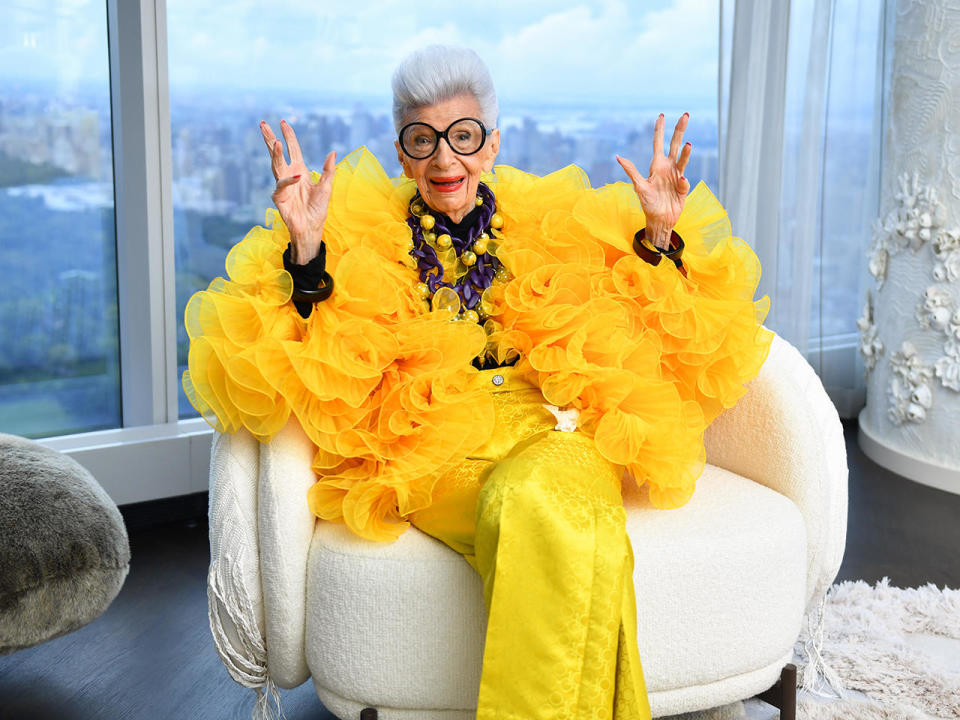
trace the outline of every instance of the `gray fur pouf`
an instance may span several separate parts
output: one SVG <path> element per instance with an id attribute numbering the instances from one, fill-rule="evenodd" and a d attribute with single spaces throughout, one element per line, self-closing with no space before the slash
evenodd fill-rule
<path id="1" fill-rule="evenodd" d="M 86 469 L 69 457 L 29 440 L 0 433 L 0 656 L 64 635 L 94 620 L 109 606 L 120 590 L 129 570 L 130 550 L 124 522 L 115 504 Z"/>

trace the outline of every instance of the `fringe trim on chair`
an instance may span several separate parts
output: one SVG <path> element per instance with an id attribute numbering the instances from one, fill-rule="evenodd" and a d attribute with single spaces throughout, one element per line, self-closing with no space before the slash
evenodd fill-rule
<path id="1" fill-rule="evenodd" d="M 840 677 L 827 663 L 822 653 L 824 637 L 824 617 L 827 593 L 824 593 L 819 602 L 817 608 L 806 615 L 807 631 L 803 644 L 803 649 L 807 662 L 801 673 L 799 688 L 821 697 L 828 698 L 840 698 L 844 697 L 845 688 Z M 814 614 L 817 618 L 814 624 Z"/>
<path id="2" fill-rule="evenodd" d="M 257 700 L 252 713 L 252 720 L 286 720 L 281 705 L 279 691 L 273 680 L 268 676 L 264 687 L 260 688 L 256 688 Z"/>
<path id="3" fill-rule="evenodd" d="M 228 554 L 222 563 L 213 559 L 208 575 L 208 617 L 216 650 L 234 681 L 243 686 L 255 690 L 257 698 L 252 713 L 252 720 L 284 720 L 278 689 L 269 674 L 266 661 L 267 653 L 264 639 L 257 625 L 253 604 L 239 575 L 239 566 Z M 235 646 L 224 629 L 220 612 L 225 612 L 235 629 L 240 647 Z"/>

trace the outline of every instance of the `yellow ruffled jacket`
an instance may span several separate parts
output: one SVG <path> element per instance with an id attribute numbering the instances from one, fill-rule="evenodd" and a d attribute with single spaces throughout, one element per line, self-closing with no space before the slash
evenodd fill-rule
<path id="1" fill-rule="evenodd" d="M 580 410 L 580 427 L 609 461 L 626 466 L 657 507 L 676 508 L 688 500 L 704 464 L 703 430 L 722 410 L 735 404 L 766 358 L 773 334 L 761 326 L 770 302 L 753 300 L 761 269 L 749 245 L 731 236 L 727 214 L 703 183 L 689 195 L 675 229 L 685 241 L 686 278 L 667 260 L 654 267 L 634 255 L 631 238 L 646 223 L 633 187 L 623 182 L 592 190 L 584 172 L 572 166 L 540 178 L 502 165 L 488 181 L 504 221 L 495 249 L 511 277 L 484 293 L 485 326 L 453 320 L 451 310 L 434 310 L 413 291 L 418 280 L 406 217 L 415 186 L 411 179 L 389 179 L 373 155 L 361 148 L 339 163 L 324 234 L 335 293 L 303 320 L 291 302 L 292 280 L 281 259 L 290 237 L 276 211 L 267 211 L 266 227 L 256 227 L 227 255 L 227 275 L 193 296 L 186 309 L 186 327 L 191 340 L 184 390 L 195 408 L 217 431 L 234 432 L 243 426 L 266 443 L 294 414 L 317 449 L 313 465 L 318 478 L 307 496 L 311 510 L 322 519 L 345 522 L 358 535 L 377 540 L 394 540 L 408 525 L 406 516 L 429 505 L 437 479 L 483 444 L 492 431 L 494 414 L 489 393 L 474 382 L 473 358 L 486 352 L 503 361 L 519 355 L 516 368 L 539 387 L 548 403 Z"/>

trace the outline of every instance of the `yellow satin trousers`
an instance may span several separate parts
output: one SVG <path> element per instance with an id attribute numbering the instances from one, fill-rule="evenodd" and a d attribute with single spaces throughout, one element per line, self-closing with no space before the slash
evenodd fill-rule
<path id="1" fill-rule="evenodd" d="M 411 518 L 414 525 L 460 552 L 482 577 L 488 621 L 476 718 L 480 720 L 644 720 L 651 718 L 637 645 L 636 606 L 632 579 L 633 561 L 620 490 L 622 469 L 601 457 L 587 435 L 554 431 L 555 419 L 544 407 L 541 393 L 509 368 L 482 371 L 475 378 L 493 393 L 496 418 L 494 435 L 476 454 L 439 480 L 432 505 Z"/>

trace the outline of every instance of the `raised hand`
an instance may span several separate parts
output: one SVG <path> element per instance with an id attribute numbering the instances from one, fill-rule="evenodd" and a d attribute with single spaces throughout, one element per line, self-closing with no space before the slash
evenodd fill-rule
<path id="1" fill-rule="evenodd" d="M 330 152 L 325 159 L 320 180 L 316 185 L 311 182 L 309 171 L 303 160 L 301 149 L 292 127 L 285 121 L 281 119 L 281 131 L 286 142 L 290 161 L 286 163 L 282 142 L 277 139 L 267 122 L 260 122 L 261 133 L 271 155 L 272 171 L 277 182 L 272 198 L 290 234 L 291 260 L 297 264 L 306 264 L 319 253 L 324 225 L 328 210 L 336 164 L 336 152 Z"/>
<path id="2" fill-rule="evenodd" d="M 684 175 L 692 150 L 691 143 L 683 144 L 683 137 L 689 118 L 689 113 L 684 113 L 677 123 L 669 147 L 669 154 L 664 154 L 664 115 L 660 114 L 655 124 L 653 144 L 653 154 L 648 177 L 644 177 L 630 160 L 617 156 L 617 160 L 631 179 L 646 217 L 646 238 L 660 249 L 668 249 L 671 232 L 681 213 L 690 185 Z"/>

